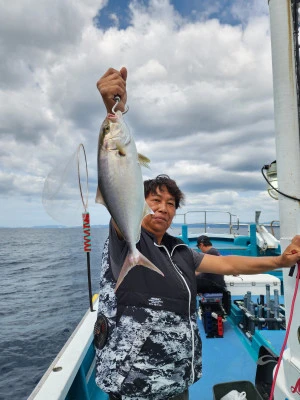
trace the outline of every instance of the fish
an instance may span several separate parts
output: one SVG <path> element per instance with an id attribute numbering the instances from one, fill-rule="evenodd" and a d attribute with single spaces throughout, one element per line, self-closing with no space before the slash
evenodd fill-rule
<path id="1" fill-rule="evenodd" d="M 146 267 L 163 276 L 165 275 L 137 249 L 136 244 L 140 239 L 141 225 L 144 216 L 153 212 L 145 201 L 144 192 L 144 188 L 141 165 L 148 167 L 150 160 L 146 157 L 138 153 L 134 139 L 127 125 L 124 120 L 122 112 L 119 110 L 112 114 L 108 114 L 101 126 L 99 135 L 98 146 L 98 185 L 96 197 L 96 202 L 104 205 L 107 209 L 122 236 L 126 240 L 129 249 L 117 280 L 115 288 L 115 293 L 131 269 L 138 265 Z"/>

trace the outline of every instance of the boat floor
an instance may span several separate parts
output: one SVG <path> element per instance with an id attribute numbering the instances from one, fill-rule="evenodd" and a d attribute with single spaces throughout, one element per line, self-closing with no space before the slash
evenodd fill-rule
<path id="1" fill-rule="evenodd" d="M 199 318 L 198 323 L 203 347 L 202 351 L 203 357 L 203 375 L 201 379 L 189 388 L 190 396 L 190 400 L 213 400 L 213 386 L 219 383 L 244 380 L 254 383 L 256 370 L 256 363 L 253 357 L 247 348 L 248 340 L 242 333 L 238 331 L 238 328 L 234 327 L 229 319 L 223 324 L 224 328 L 224 338 L 206 338 L 202 321 Z"/>

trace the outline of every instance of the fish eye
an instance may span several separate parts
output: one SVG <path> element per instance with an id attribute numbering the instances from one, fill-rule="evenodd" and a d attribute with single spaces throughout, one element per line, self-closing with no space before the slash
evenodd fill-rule
<path id="1" fill-rule="evenodd" d="M 105 135 L 109 133 L 110 132 L 110 128 L 109 124 L 108 124 L 104 126 L 103 129 L 103 134 Z"/>

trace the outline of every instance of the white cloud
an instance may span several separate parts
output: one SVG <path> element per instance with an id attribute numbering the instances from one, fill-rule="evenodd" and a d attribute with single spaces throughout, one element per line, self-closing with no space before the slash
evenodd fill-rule
<path id="1" fill-rule="evenodd" d="M 50 220 L 40 207 L 44 180 L 50 170 L 58 165 L 64 166 L 79 144 L 83 141 L 87 152 L 90 182 L 90 205 L 94 213 L 107 222 L 108 216 L 103 207 L 92 205 L 97 178 L 96 153 L 98 133 L 104 114 L 104 108 L 96 88 L 96 82 L 109 67 L 119 68 L 124 65 L 128 68 L 128 102 L 130 109 L 126 119 L 136 139 L 139 150 L 151 159 L 151 170 L 143 170 L 144 177 L 152 177 L 160 173 L 167 173 L 179 182 L 186 193 L 188 205 L 205 207 L 235 208 L 241 211 L 241 218 L 251 219 L 254 208 L 261 200 L 269 215 L 277 216 L 277 205 L 262 194 L 264 184 L 260 172 L 261 166 L 275 159 L 270 38 L 268 16 L 257 0 L 242 9 L 236 1 L 231 11 L 234 18 L 240 18 L 241 24 L 232 26 L 216 19 L 208 20 L 203 12 L 199 19 L 182 18 L 168 1 L 151 0 L 147 7 L 137 0 L 131 3 L 131 24 L 125 29 L 119 29 L 118 15 L 112 15 L 114 26 L 104 31 L 93 26 L 93 18 L 108 2 L 85 0 L 54 3 L 49 0 L 7 3 L 2 0 L 0 23 L 1 40 L 0 95 L 1 106 L 0 141 L 0 202 L 8 208 L 8 198 L 18 198 L 18 208 L 15 200 L 10 202 L 15 220 L 2 219 L 0 225 L 20 225 L 28 223 L 23 214 L 18 215 L 26 204 L 38 203 L 40 224 Z"/>

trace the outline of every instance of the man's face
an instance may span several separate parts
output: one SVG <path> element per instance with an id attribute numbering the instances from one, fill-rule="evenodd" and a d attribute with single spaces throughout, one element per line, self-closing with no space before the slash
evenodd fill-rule
<path id="1" fill-rule="evenodd" d="M 165 186 L 163 186 L 161 191 L 158 187 L 155 194 L 150 193 L 146 199 L 146 201 L 150 208 L 152 209 L 153 213 L 146 216 L 143 220 L 142 224 L 144 228 L 153 233 L 160 238 L 162 237 L 167 230 L 171 224 L 176 212 L 175 203 L 175 198 L 170 194 Z"/>

